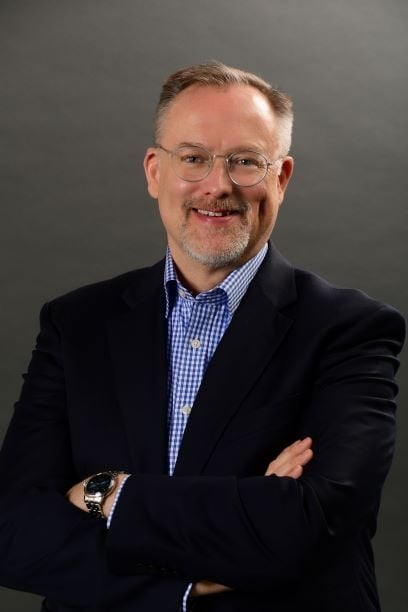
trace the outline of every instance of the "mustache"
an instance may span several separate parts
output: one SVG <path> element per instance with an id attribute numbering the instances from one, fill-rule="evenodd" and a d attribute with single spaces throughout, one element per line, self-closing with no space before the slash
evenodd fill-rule
<path id="1" fill-rule="evenodd" d="M 188 211 L 192 209 L 199 209 L 214 212 L 235 212 L 244 213 L 248 211 L 250 207 L 249 202 L 244 200 L 226 199 L 213 199 L 193 198 L 185 201 L 183 204 L 184 210 Z"/>

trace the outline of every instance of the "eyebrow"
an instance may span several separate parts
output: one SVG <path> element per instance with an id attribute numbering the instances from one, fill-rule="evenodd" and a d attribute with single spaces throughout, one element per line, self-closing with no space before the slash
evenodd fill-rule
<path id="1" fill-rule="evenodd" d="M 236 147 L 230 149 L 225 155 L 229 155 L 233 153 L 244 151 L 252 151 L 258 153 L 267 157 L 268 159 L 268 154 L 262 148 L 255 146 L 246 145 L 242 146 Z M 190 146 L 202 148 L 210 152 L 213 152 L 207 146 L 202 143 L 196 142 L 191 142 L 183 141 L 178 143 L 175 148 L 178 148 L 184 146 Z"/>
<path id="2" fill-rule="evenodd" d="M 186 146 L 191 146 L 203 148 L 207 150 L 209 150 L 204 144 L 197 142 L 188 142 L 184 141 L 179 143 L 178 143 L 177 147 Z"/>

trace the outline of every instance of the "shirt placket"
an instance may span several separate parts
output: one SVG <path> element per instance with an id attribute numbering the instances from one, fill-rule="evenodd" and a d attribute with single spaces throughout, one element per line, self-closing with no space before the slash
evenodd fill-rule
<path id="1" fill-rule="evenodd" d="M 211 316 L 212 305 L 202 303 L 189 300 L 184 300 L 191 303 L 182 305 L 183 311 L 182 317 L 183 323 L 182 339 L 177 357 L 173 362 L 173 405 L 170 434 L 170 474 L 174 469 L 177 455 L 188 419 L 191 413 L 197 392 L 205 370 L 206 358 L 202 323 L 204 317 L 207 321 Z"/>

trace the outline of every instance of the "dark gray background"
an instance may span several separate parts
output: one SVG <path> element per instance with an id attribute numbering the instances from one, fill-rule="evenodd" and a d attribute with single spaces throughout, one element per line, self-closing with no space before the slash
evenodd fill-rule
<path id="1" fill-rule="evenodd" d="M 408 3 L 404 0 L 252 0 L 146 0 L 1 0 L 0 5 L 0 62 L 1 114 L 0 125 L 1 183 L 1 386 L 0 439 L 9 420 L 38 326 L 38 312 L 43 302 L 69 289 L 152 262 L 161 256 L 165 244 L 154 201 L 147 197 L 141 163 L 145 147 L 151 143 L 153 107 L 162 81 L 169 72 L 188 64 L 213 58 L 254 71 L 294 96 L 296 116 L 293 152 L 298 166 L 274 235 L 278 247 L 296 264 L 313 270 L 342 285 L 357 286 L 407 312 L 406 249 L 408 168 L 406 147 L 408 95 L 407 76 L 407 43 Z M 401 385 L 398 446 L 394 465 L 385 490 L 375 544 L 380 592 L 385 612 L 407 611 L 407 502 L 405 469 L 407 457 L 406 374 L 403 369 L 398 379 Z M 0 608 L 6 612 L 38 610 L 38 598 L 0 589 Z"/>

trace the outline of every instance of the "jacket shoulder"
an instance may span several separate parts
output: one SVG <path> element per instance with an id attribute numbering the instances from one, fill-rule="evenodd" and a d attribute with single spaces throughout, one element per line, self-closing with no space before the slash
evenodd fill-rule
<path id="1" fill-rule="evenodd" d="M 129 271 L 115 277 L 83 286 L 55 298 L 48 302 L 47 307 L 58 315 L 80 313 L 84 314 L 88 312 L 96 316 L 107 316 L 128 308 L 129 303 L 162 286 L 163 281 L 164 259 L 150 267 L 146 267 Z"/>
<path id="2" fill-rule="evenodd" d="M 295 280 L 297 292 L 297 307 L 309 321 L 311 325 L 315 325 L 321 328 L 327 327 L 347 335 L 348 330 L 359 328 L 363 329 L 367 326 L 382 328 L 382 322 L 394 334 L 402 340 L 405 336 L 405 320 L 401 313 L 394 307 L 380 300 L 373 298 L 363 291 L 357 289 L 339 286 L 328 281 L 316 274 L 300 269 L 295 269 Z"/>

